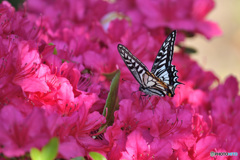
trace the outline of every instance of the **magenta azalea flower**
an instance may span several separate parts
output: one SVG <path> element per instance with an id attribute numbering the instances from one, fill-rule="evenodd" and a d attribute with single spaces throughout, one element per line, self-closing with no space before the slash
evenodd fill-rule
<path id="1" fill-rule="evenodd" d="M 174 29 L 185 30 L 191 32 L 195 32 L 200 33 L 209 38 L 216 36 L 221 34 L 221 31 L 217 24 L 210 21 L 205 20 L 206 15 L 213 9 L 214 5 L 214 0 L 195 0 L 173 1 L 167 1 L 163 0 L 147 2 L 142 0 L 136 0 L 136 4 L 140 11 L 144 16 L 144 24 L 150 28 L 165 27 Z"/>
<path id="2" fill-rule="evenodd" d="M 211 159 L 210 152 L 240 152 L 240 136 L 239 131 L 240 101 L 237 79 L 232 76 L 228 77 L 224 83 L 220 84 L 216 75 L 209 71 L 205 71 L 185 53 L 186 47 L 178 44 L 189 34 L 199 33 L 209 38 L 220 35 L 221 31 L 216 23 L 205 19 L 207 15 L 214 7 L 214 0 L 195 0 L 173 1 L 164 0 L 152 1 L 135 0 L 131 1 L 113 1 L 91 0 L 51 1 L 27 0 L 17 12 L 8 2 L 4 1 L 0 4 L 0 129 L 0 158 L 27 158 L 32 147 L 40 149 L 53 137 L 57 137 L 59 141 L 59 148 L 57 158 L 69 159 L 81 156 L 90 159 L 89 152 L 97 152 L 109 159 Z M 185 83 L 176 88 L 174 97 L 145 96 L 139 90 L 139 85 L 122 60 L 117 50 L 117 44 L 122 43 L 151 70 L 152 65 L 163 42 L 169 33 L 169 29 L 177 30 L 176 44 L 180 46 L 180 52 L 174 54 L 172 63 L 176 65 L 180 82 Z M 214 89 L 213 83 L 218 83 Z"/>
<path id="3" fill-rule="evenodd" d="M 33 111 L 26 116 L 20 112 L 19 113 L 18 109 L 10 105 L 8 105 L 1 109 L 0 118 L 0 124 L 1 128 L 0 133 L 0 142 L 2 147 L 1 148 L 1 153 L 9 157 L 17 156 L 16 157 L 23 155 L 27 152 L 33 147 L 41 147 L 46 144 L 48 140 L 50 137 L 49 129 L 47 127 L 46 123 L 46 119 L 43 111 L 37 108 L 34 108 Z"/>
<path id="4" fill-rule="evenodd" d="M 154 1 L 135 0 L 133 1 L 118 1 L 111 6 L 110 9 L 112 11 L 116 10 L 124 14 L 130 18 L 134 25 L 144 25 L 151 30 L 158 28 L 167 28 L 176 29 L 193 33 L 199 33 L 203 35 L 208 39 L 217 36 L 221 35 L 221 30 L 217 24 L 213 22 L 206 19 L 206 15 L 213 9 L 215 4 L 213 0 L 195 0 L 173 1 L 160 0 Z"/>

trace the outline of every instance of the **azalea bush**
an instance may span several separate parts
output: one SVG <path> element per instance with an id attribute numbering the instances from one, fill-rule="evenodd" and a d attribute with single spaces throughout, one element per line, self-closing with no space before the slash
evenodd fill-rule
<path id="1" fill-rule="evenodd" d="M 79 157 L 91 160 L 91 153 L 99 153 L 110 160 L 125 159 L 129 160 L 134 159 L 142 160 L 153 159 L 210 159 L 210 152 L 240 152 L 240 99 L 237 79 L 232 76 L 227 77 L 224 83 L 219 83 L 218 77 L 212 72 L 203 70 L 187 53 L 189 49 L 181 43 L 197 34 L 205 36 L 207 40 L 220 35 L 221 31 L 217 24 L 206 19 L 206 15 L 214 8 L 214 0 L 193 0 L 175 1 L 161 0 L 155 1 L 133 0 L 117 0 L 113 1 L 93 0 L 86 1 L 82 0 L 26 0 L 17 11 L 9 2 L 3 1 L 0 5 L 0 146 L 0 158 L 5 159 L 16 158 L 29 159 L 34 152 L 40 155 L 40 149 L 45 150 L 46 144 L 55 136 L 59 142 L 56 158 L 67 159 Z M 117 44 L 124 44 L 131 52 L 150 68 L 164 40 L 172 30 L 177 30 L 176 46 L 173 61 L 178 71 L 179 81 L 183 83 L 175 89 L 176 94 L 173 98 L 155 96 L 145 97 L 138 91 L 139 85 L 123 62 L 117 50 Z M 221 157 L 215 156 L 215 158 L 229 158 L 234 159 L 239 157 Z"/>

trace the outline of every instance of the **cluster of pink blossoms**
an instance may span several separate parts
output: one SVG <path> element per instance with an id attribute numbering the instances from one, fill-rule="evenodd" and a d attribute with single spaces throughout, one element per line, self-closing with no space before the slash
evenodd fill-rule
<path id="1" fill-rule="evenodd" d="M 162 43 L 171 30 L 178 29 L 177 44 L 190 35 L 201 34 L 208 38 L 222 34 L 218 25 L 205 19 L 206 15 L 214 8 L 214 0 L 187 0 L 179 1 L 159 0 L 155 1 L 133 0 L 117 0 L 113 2 L 100 0 L 57 0 L 27 0 L 21 10 L 17 11 L 5 0 L 0 5 L 0 154 L 9 157 L 17 157 L 27 155 L 32 147 L 42 148 L 52 137 L 59 137 L 60 143 L 58 157 L 66 159 L 82 156 L 89 158 L 88 153 L 92 151 L 100 153 L 110 160 L 123 159 L 131 160 L 164 159 L 210 159 L 210 152 L 240 152 L 240 99 L 237 79 L 231 76 L 222 84 L 218 84 L 218 78 L 211 72 L 206 72 L 182 50 L 174 54 L 173 63 L 178 70 L 179 81 L 185 83 L 176 89 L 176 94 L 173 98 L 152 96 L 149 101 L 140 97 L 140 93 L 136 92 L 139 86 L 122 60 L 117 50 L 117 44 L 121 43 L 128 47 L 133 53 L 150 68 Z M 104 75 L 116 71 L 118 68 L 121 72 L 118 95 L 119 109 L 114 114 L 114 123 L 106 128 L 101 135 L 95 135 L 107 120 L 102 114 L 111 83 Z M 218 159 L 237 158 L 239 157 L 214 157 Z M 216 87 L 211 86 L 217 83 Z M 122 81 L 126 79 L 131 81 Z"/>

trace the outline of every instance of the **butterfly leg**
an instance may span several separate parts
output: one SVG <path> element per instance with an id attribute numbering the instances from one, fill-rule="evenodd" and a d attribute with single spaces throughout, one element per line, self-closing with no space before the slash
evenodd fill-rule
<path id="1" fill-rule="evenodd" d="M 145 97 L 149 95 L 144 94 L 143 95 L 141 91 L 140 96 L 141 97 L 139 97 L 141 101 L 143 107 L 146 103 L 145 104 L 142 97 Z M 146 102 L 146 101 L 145 100 L 145 102 Z"/>
<path id="2" fill-rule="evenodd" d="M 132 92 L 131 95 L 132 97 L 134 93 L 139 92 L 139 90 Z"/>

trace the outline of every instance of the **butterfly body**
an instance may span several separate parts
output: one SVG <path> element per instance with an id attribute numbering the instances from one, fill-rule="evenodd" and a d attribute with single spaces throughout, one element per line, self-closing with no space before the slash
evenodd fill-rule
<path id="1" fill-rule="evenodd" d="M 168 85 L 162 81 L 160 79 L 150 72 L 145 72 L 147 73 L 143 75 L 143 83 L 145 84 L 140 84 L 139 90 L 145 93 L 145 94 L 150 96 L 155 95 L 163 96 L 168 95 L 172 97 L 173 94 L 172 93 L 169 89 Z"/>
<path id="2" fill-rule="evenodd" d="M 159 51 L 152 68 L 150 72 L 144 64 L 138 59 L 124 46 L 120 44 L 118 46 L 118 50 L 123 60 L 129 69 L 132 74 L 139 83 L 140 85 L 139 90 L 150 96 L 154 95 L 163 96 L 167 95 L 171 97 L 173 97 L 175 93 L 174 92 L 177 85 L 182 83 L 177 81 L 178 77 L 177 74 L 176 76 L 177 71 L 174 65 L 171 64 L 173 53 L 173 48 L 175 40 L 176 35 L 176 31 L 173 31 L 166 39 L 163 44 Z"/>

